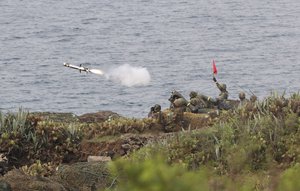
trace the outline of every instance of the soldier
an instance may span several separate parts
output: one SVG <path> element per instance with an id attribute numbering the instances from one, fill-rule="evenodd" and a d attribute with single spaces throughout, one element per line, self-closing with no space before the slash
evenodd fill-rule
<path id="1" fill-rule="evenodd" d="M 151 106 L 150 111 L 148 114 L 148 118 L 153 118 L 154 114 L 154 107 L 152 107 Z"/>
<path id="2" fill-rule="evenodd" d="M 219 84 L 216 79 L 217 78 L 213 77 L 213 81 L 215 82 L 217 86 L 220 91 L 219 97 L 215 98 L 208 97 L 208 101 L 212 103 L 218 107 L 218 109 L 223 109 L 227 110 L 231 108 L 231 106 L 227 103 L 226 102 L 228 98 L 228 93 L 226 89 L 226 84 Z"/>
<path id="3" fill-rule="evenodd" d="M 169 99 L 170 103 L 171 101 L 170 109 L 175 111 L 182 112 L 186 111 L 186 109 L 188 102 L 180 93 L 174 90 L 171 95 Z"/>
<path id="4" fill-rule="evenodd" d="M 191 91 L 189 95 L 190 97 L 190 99 L 194 98 L 199 94 L 197 92 L 193 91 Z"/>
<path id="5" fill-rule="evenodd" d="M 193 113 L 201 113 L 206 111 L 203 109 L 208 107 L 208 105 L 205 101 L 205 100 L 207 97 L 197 93 L 198 92 L 192 91 L 190 93 L 190 100 L 188 104 L 187 105 L 187 111 L 189 111 Z"/>
<path id="6" fill-rule="evenodd" d="M 184 113 L 187 109 L 187 107 L 188 101 L 178 92 L 174 90 L 171 95 L 169 99 L 169 100 L 171 103 L 170 107 L 170 111 L 164 119 L 164 123 L 168 123 L 165 125 L 165 129 L 166 131 L 170 131 L 175 128 L 176 128 L 176 124 L 183 124 L 184 122 L 183 118 L 184 114 Z"/>
<path id="7" fill-rule="evenodd" d="M 257 100 L 257 96 L 253 95 L 250 97 L 250 102 L 249 100 L 245 106 L 246 113 L 251 116 L 252 115 L 258 111 Z"/>
<path id="8" fill-rule="evenodd" d="M 217 78 L 213 77 L 213 81 L 215 82 L 217 86 L 220 91 L 219 97 L 216 99 L 219 101 L 223 101 L 228 99 L 228 95 L 229 95 L 226 89 L 227 88 L 226 84 L 219 84 L 216 79 Z"/>
<path id="9" fill-rule="evenodd" d="M 157 119 L 159 123 L 160 122 L 162 121 L 162 117 L 161 106 L 159 104 L 155 104 L 153 107 L 152 106 L 148 115 L 149 118 Z"/>
<path id="10" fill-rule="evenodd" d="M 250 100 L 246 99 L 246 94 L 244 92 L 240 92 L 239 95 L 239 97 L 240 101 L 239 106 L 243 106 L 247 104 L 249 101 Z"/>
<path id="11" fill-rule="evenodd" d="M 161 106 L 159 104 L 155 104 L 154 109 L 154 113 L 162 112 L 161 111 Z"/>
<path id="12" fill-rule="evenodd" d="M 250 97 L 250 101 L 253 103 L 255 103 L 257 100 L 257 96 L 253 95 Z"/>

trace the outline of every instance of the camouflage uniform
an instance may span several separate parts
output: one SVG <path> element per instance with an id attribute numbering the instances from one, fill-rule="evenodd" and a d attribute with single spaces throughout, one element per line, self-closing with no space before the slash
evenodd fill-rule
<path id="1" fill-rule="evenodd" d="M 250 97 L 250 102 L 249 100 L 245 107 L 247 113 L 251 114 L 256 113 L 258 109 L 257 102 L 257 96 L 253 95 Z"/>
<path id="2" fill-rule="evenodd" d="M 154 114 L 154 107 L 152 107 L 151 106 L 150 111 L 148 114 L 148 118 L 153 118 Z"/>
<path id="3" fill-rule="evenodd" d="M 219 98 L 218 96 L 217 101 L 224 101 L 228 99 L 228 95 L 229 95 L 226 89 L 226 87 L 227 89 L 226 84 L 219 84 L 217 81 L 216 84 L 218 88 L 220 91 Z"/>
<path id="4" fill-rule="evenodd" d="M 240 92 L 239 95 L 239 97 L 240 101 L 239 106 L 243 106 L 247 104 L 249 101 L 250 100 L 246 99 L 246 94 L 244 92 Z"/>
<path id="5" fill-rule="evenodd" d="M 192 91 L 190 94 L 190 100 L 188 104 L 187 105 L 187 111 L 194 113 L 205 113 L 205 108 L 209 107 L 208 106 L 207 102 L 205 101 L 207 97 L 197 93 L 197 92 Z"/>
<path id="6" fill-rule="evenodd" d="M 186 111 L 186 109 L 188 102 L 180 93 L 174 90 L 171 95 L 169 99 L 170 103 L 171 101 L 170 109 L 175 111 L 182 112 Z"/>
<path id="7" fill-rule="evenodd" d="M 257 96 L 253 95 L 250 97 L 250 101 L 253 103 L 255 103 L 257 100 Z"/>
<path id="8" fill-rule="evenodd" d="M 161 110 L 161 106 L 159 104 L 155 104 L 152 108 L 151 106 L 151 109 L 148 115 L 149 119 L 150 118 L 156 119 L 158 123 L 163 123 L 163 115 Z"/>
<path id="9" fill-rule="evenodd" d="M 171 95 L 169 99 L 169 100 L 171 103 L 170 108 L 170 112 L 165 116 L 164 117 L 165 125 L 164 127 L 167 132 L 169 132 L 173 130 L 178 124 L 182 124 L 183 122 L 183 118 L 185 110 L 186 112 L 188 102 L 180 93 L 174 90 Z"/>
<path id="10" fill-rule="evenodd" d="M 226 89 L 226 84 L 219 84 L 216 79 L 215 76 L 213 79 L 217 86 L 220 91 L 219 97 L 215 98 L 208 97 L 208 101 L 212 103 L 218 107 L 218 109 L 224 109 L 226 110 L 231 108 L 231 106 L 226 102 L 228 98 L 228 94 L 229 95 Z"/>

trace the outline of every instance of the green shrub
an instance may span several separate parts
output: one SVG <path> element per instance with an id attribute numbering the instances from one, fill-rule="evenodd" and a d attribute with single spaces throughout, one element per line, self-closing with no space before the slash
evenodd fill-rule
<path id="1" fill-rule="evenodd" d="M 282 191 L 299 191 L 300 189 L 300 183 L 299 179 L 300 175 L 300 165 L 298 164 L 296 164 L 296 165 L 288 169 L 284 172 L 280 178 L 277 189 L 275 190 Z"/>
<path id="2" fill-rule="evenodd" d="M 81 154 L 78 151 L 80 142 L 83 136 L 81 125 L 76 123 L 69 124 L 50 121 L 43 121 L 38 117 L 32 115 L 27 111 L 21 109 L 15 113 L 0 113 L 0 153 L 8 159 L 10 166 L 10 168 L 33 164 L 35 161 L 39 160 L 43 163 L 52 162 L 56 164 L 70 160 Z"/>
<path id="3" fill-rule="evenodd" d="M 171 166 L 166 163 L 165 160 L 160 157 L 155 157 L 155 158 L 142 161 L 138 163 L 126 160 L 120 160 L 111 164 L 111 168 L 115 174 L 118 178 L 118 182 L 117 187 L 113 190 L 122 191 L 139 191 L 143 190 L 152 191 L 180 191 L 184 190 L 195 191 L 209 191 L 209 183 L 207 173 L 204 171 L 199 171 L 195 172 L 186 170 L 182 165 L 176 164 Z"/>

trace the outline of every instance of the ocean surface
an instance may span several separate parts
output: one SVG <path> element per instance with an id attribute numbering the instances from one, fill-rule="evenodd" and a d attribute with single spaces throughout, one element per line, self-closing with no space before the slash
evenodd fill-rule
<path id="1" fill-rule="evenodd" d="M 92 0 L 41 0 L 37 1 L 17 0 L 0 0 L 0 107 L 2 112 L 16 111 L 21 107 L 32 111 L 71 112 L 78 115 L 105 110 L 110 110 L 128 117 L 146 117 L 151 105 L 160 104 L 163 109 L 169 106 L 168 99 L 172 90 L 176 89 L 187 97 L 192 90 L 211 96 L 218 96 L 218 91 L 212 80 L 212 60 L 215 60 L 218 70 L 217 78 L 219 82 L 226 83 L 231 99 L 237 99 L 239 91 L 246 91 L 248 98 L 253 92 L 261 99 L 269 95 L 274 91 L 289 94 L 300 91 L 300 0 L 253 0 L 249 1 L 233 0 L 132 0 L 128 1 Z M 106 75 L 99 75 L 77 71 L 63 66 L 64 62 L 101 70 L 106 74 L 120 75 L 115 80 Z M 150 81 L 144 84 L 130 85 L 123 83 L 122 75 L 136 76 L 135 81 L 144 80 L 142 70 L 150 75 Z M 134 70 L 133 74 L 125 70 L 115 74 L 115 70 L 125 65 Z"/>

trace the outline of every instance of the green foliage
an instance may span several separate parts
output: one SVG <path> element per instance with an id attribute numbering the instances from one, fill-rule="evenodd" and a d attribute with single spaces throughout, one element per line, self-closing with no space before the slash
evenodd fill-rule
<path id="1" fill-rule="evenodd" d="M 22 109 L 21 109 L 16 113 L 5 113 L 0 112 L 0 153 L 7 158 L 11 166 L 19 167 L 25 165 L 31 165 L 36 161 L 40 161 L 43 163 L 52 162 L 57 164 L 67 160 L 69 155 L 78 152 L 79 144 L 83 136 L 82 129 L 82 125 L 73 123 L 68 124 L 50 121 L 43 121 L 39 118 Z"/>
<path id="2" fill-rule="evenodd" d="M 298 93 L 294 93 L 291 95 L 291 99 L 296 100 L 300 100 L 300 92 L 296 92 Z"/>
<path id="3" fill-rule="evenodd" d="M 0 133 L 3 135 L 12 134 L 15 136 L 26 136 L 27 133 L 31 130 L 30 128 L 30 124 L 27 119 L 28 119 L 28 112 L 20 108 L 18 112 L 16 114 L 10 113 L 5 114 L 1 112 L 0 113 Z"/>
<path id="4" fill-rule="evenodd" d="M 142 190 L 153 191 L 165 191 L 172 190 L 209 191 L 215 190 L 232 191 L 245 191 L 262 190 L 266 188 L 270 182 L 269 177 L 264 174 L 255 174 L 247 173 L 236 176 L 234 180 L 227 175 L 216 175 L 212 169 L 208 167 L 203 167 L 198 170 L 189 170 L 181 163 L 169 164 L 162 155 L 156 154 L 143 160 L 139 157 L 139 161 L 131 158 L 127 159 L 121 159 L 110 163 L 110 169 L 116 180 L 112 186 L 105 190 L 128 191 L 138 191 Z"/>
<path id="5" fill-rule="evenodd" d="M 169 140 L 168 148 L 169 152 L 169 160 L 172 162 L 180 162 L 186 165 L 190 169 L 197 169 L 201 166 L 209 162 L 213 162 L 217 160 L 219 156 L 218 150 L 218 144 L 217 146 L 214 134 L 214 129 L 210 130 L 201 131 L 190 132 L 192 133 L 185 132 L 177 134 L 174 138 Z"/>
<path id="6" fill-rule="evenodd" d="M 152 131 L 157 130 L 161 130 L 162 126 L 156 122 L 156 120 L 148 118 L 143 119 L 129 118 L 119 117 L 121 118 L 109 119 L 102 123 L 96 124 L 95 123 L 93 127 L 91 127 L 93 130 L 98 135 L 104 136 L 109 135 L 118 135 L 126 133 L 139 133 L 146 132 L 150 130 Z"/>
<path id="7" fill-rule="evenodd" d="M 288 134 L 292 134 L 297 132 L 300 128 L 300 118 L 296 115 L 298 114 L 293 113 L 289 113 L 289 115 L 288 113 L 284 122 L 285 128 L 286 133 Z"/>
<path id="8" fill-rule="evenodd" d="M 119 178 L 118 177 L 119 182 L 114 190 L 127 191 L 138 191 L 142 190 L 153 191 L 168 191 L 166 190 L 179 191 L 185 190 L 194 191 L 209 191 L 209 183 L 207 174 L 204 170 L 195 172 L 191 171 L 187 171 L 182 165 L 176 165 L 171 166 L 166 163 L 161 157 L 156 157 L 151 160 L 145 160 L 138 163 L 133 162 L 124 160 L 120 160 L 111 164 L 111 168 Z"/>
<path id="9" fill-rule="evenodd" d="M 233 110 L 222 112 L 214 122 L 213 127 L 186 131 L 169 134 L 165 134 L 162 139 L 150 143 L 127 157 L 111 163 L 111 168 L 113 175 L 112 185 L 106 190 L 147 190 L 151 191 L 168 190 L 247 190 L 299 190 L 298 179 L 299 175 L 300 149 L 299 145 L 300 141 L 300 94 L 293 94 L 289 99 L 275 93 L 262 101 L 250 102 Z M 41 170 L 41 166 L 51 161 L 55 163 L 68 162 L 68 157 L 79 153 L 79 145 L 86 131 L 92 134 L 90 141 L 99 142 L 117 139 L 119 134 L 132 133 L 163 132 L 163 126 L 152 119 L 134 119 L 123 118 L 111 119 L 101 123 L 90 124 L 85 128 L 84 124 L 56 122 L 48 120 L 42 121 L 20 109 L 19 113 L 14 114 L 10 113 L 6 114 L 0 113 L 0 151 L 11 161 L 15 162 L 16 167 L 25 165 L 16 163 L 28 158 L 24 171 L 30 174 L 44 174 L 49 172 Z M 204 122 L 194 117 L 194 127 L 203 127 Z M 278 175 L 283 169 L 287 169 L 278 180 Z M 180 122 L 173 120 L 175 125 L 182 127 Z"/>
<path id="10" fill-rule="evenodd" d="M 300 166 L 298 162 L 296 165 L 286 170 L 282 175 L 279 181 L 279 183 L 277 189 L 279 191 L 283 191 L 281 190 L 288 191 L 296 191 L 300 190 L 300 183 L 299 179 L 300 175 Z"/>
<path id="11" fill-rule="evenodd" d="M 55 170 L 55 165 L 51 164 L 50 162 L 42 164 L 40 160 L 37 160 L 37 161 L 29 166 L 26 165 L 21 167 L 21 171 L 28 175 L 33 176 L 48 176 L 52 174 Z"/>
<path id="12" fill-rule="evenodd" d="M 134 154 L 129 158 L 136 164 L 150 159 L 158 153 L 163 153 L 163 160 L 172 166 L 180 165 L 195 172 L 205 167 L 209 169 L 214 175 L 212 181 L 216 180 L 216 177 L 222 177 L 223 183 L 216 188 L 236 190 L 231 184 L 231 181 L 223 177 L 227 175 L 241 178 L 244 180 L 237 183 L 241 186 L 239 190 L 265 190 L 271 185 L 269 175 L 259 177 L 256 175 L 271 169 L 275 166 L 288 167 L 296 163 L 300 162 L 300 151 L 299 147 L 300 137 L 300 120 L 299 115 L 293 107 L 295 107 L 296 101 L 300 100 L 299 95 L 294 95 L 289 99 L 284 98 L 284 95 L 274 94 L 261 102 L 257 102 L 250 105 L 246 105 L 235 110 L 221 113 L 219 120 L 212 127 L 205 129 L 181 132 L 167 138 L 162 141 L 150 144 Z M 136 171 L 140 174 L 143 168 L 139 167 L 140 171 Z M 245 175 L 251 173 L 249 179 Z M 157 161 L 152 163 L 158 163 Z"/>

